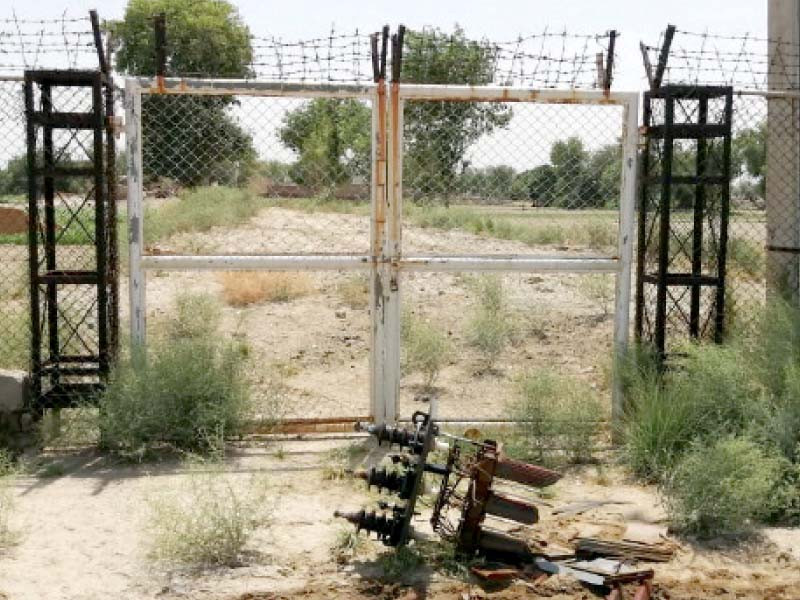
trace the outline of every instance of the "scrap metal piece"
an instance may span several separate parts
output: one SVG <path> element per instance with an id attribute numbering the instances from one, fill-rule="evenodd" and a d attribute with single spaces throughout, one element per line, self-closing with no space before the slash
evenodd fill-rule
<path id="1" fill-rule="evenodd" d="M 537 487 L 545 487 L 554 484 L 563 477 L 560 473 L 538 466 L 519 461 L 503 456 L 501 456 L 497 461 L 493 476 L 526 485 Z"/>
<path id="2" fill-rule="evenodd" d="M 574 541 L 577 555 L 582 557 L 593 556 L 624 559 L 633 559 L 651 562 L 668 562 L 674 556 L 674 548 L 668 548 L 640 542 L 603 540 L 594 538 L 576 538 Z"/>

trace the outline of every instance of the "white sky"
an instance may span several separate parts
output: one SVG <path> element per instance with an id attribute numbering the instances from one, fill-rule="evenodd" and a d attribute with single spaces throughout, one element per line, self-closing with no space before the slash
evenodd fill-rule
<path id="1" fill-rule="evenodd" d="M 369 2 L 350 0 L 292 0 L 288 2 L 270 2 L 266 0 L 233 0 L 244 20 L 256 37 L 270 34 L 288 40 L 305 39 L 327 35 L 333 25 L 338 32 L 373 31 L 388 23 L 393 29 L 401 22 L 411 28 L 436 26 L 449 31 L 458 23 L 469 37 L 509 42 L 521 35 L 564 30 L 577 34 L 597 34 L 613 29 L 619 30 L 614 90 L 642 90 L 646 85 L 638 45 L 641 40 L 653 45 L 669 22 L 681 29 L 698 32 L 707 31 L 732 35 L 750 34 L 766 38 L 767 22 L 767 0 L 510 0 L 503 2 L 467 0 L 376 0 Z M 547 160 L 547 153 L 552 141 L 579 134 L 590 148 L 615 141 L 621 112 L 614 110 L 613 125 L 596 112 L 579 111 L 565 117 L 546 111 L 538 113 L 533 107 L 515 108 L 515 116 L 508 129 L 482 139 L 468 153 L 473 165 L 509 164 L 519 170 L 530 168 Z M 37 1 L 3 0 L 0 18 L 10 16 L 12 8 L 20 18 L 33 19 L 60 16 L 66 8 L 68 16 L 83 16 L 91 8 L 97 8 L 102 18 L 121 18 L 127 0 L 41 0 Z M 288 159 L 286 151 L 278 151 L 274 130 L 280 119 L 276 114 L 273 125 L 260 124 L 253 136 L 262 158 Z M 531 131 L 536 131 L 536 140 L 531 141 Z"/>
<path id="2" fill-rule="evenodd" d="M 616 28 L 621 34 L 618 43 L 620 63 L 614 88 L 619 90 L 640 88 L 643 73 L 638 51 L 639 40 L 655 43 L 668 22 L 676 24 L 680 29 L 738 34 L 749 33 L 765 38 L 767 27 L 767 0 L 507 0 L 499 2 L 480 0 L 375 0 L 368 2 L 353 0 L 295 0 L 277 2 L 265 0 L 233 0 L 254 35 L 271 34 L 289 39 L 301 39 L 327 34 L 333 23 L 340 31 L 374 31 L 386 23 L 394 27 L 401 22 L 412 29 L 427 25 L 450 29 L 458 22 L 470 36 L 488 38 L 494 41 L 513 40 L 519 35 L 541 32 L 547 26 L 552 30 L 566 29 L 574 33 L 599 33 Z M 97 8 L 102 18 L 120 18 L 124 11 L 126 0 L 3 0 L 0 18 L 14 9 L 21 18 L 51 18 L 67 9 L 70 15 L 84 14 L 91 8 Z"/>

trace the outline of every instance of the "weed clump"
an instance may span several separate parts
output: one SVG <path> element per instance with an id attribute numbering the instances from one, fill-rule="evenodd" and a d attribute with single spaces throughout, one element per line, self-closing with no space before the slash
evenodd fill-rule
<path id="1" fill-rule="evenodd" d="M 508 307 L 502 281 L 497 276 L 489 276 L 479 279 L 476 287 L 478 302 L 467 325 L 467 338 L 470 344 L 480 352 L 484 370 L 491 370 L 502 352 L 513 338 L 515 329 L 513 319 Z"/>
<path id="2" fill-rule="evenodd" d="M 198 452 L 218 452 L 221 448 L 225 437 L 239 432 L 250 409 L 250 387 L 246 375 L 246 361 L 240 346 L 218 336 L 219 308 L 206 296 L 186 295 L 178 299 L 176 315 L 164 326 L 164 335 L 153 340 L 146 358 L 141 351 L 134 351 L 130 358 L 121 362 L 114 370 L 100 404 L 99 426 L 102 446 L 125 456 L 141 459 L 154 449 L 167 445 L 179 450 Z"/>
<path id="3" fill-rule="evenodd" d="M 736 533 L 760 520 L 796 524 L 800 519 L 800 323 L 800 311 L 773 299 L 765 314 L 758 334 L 729 340 L 726 345 L 693 344 L 684 347 L 666 370 L 661 371 L 652 355 L 638 348 L 619 363 L 628 406 L 622 432 L 626 461 L 638 477 L 661 484 L 676 528 L 706 537 L 718 533 Z"/>
<path id="4" fill-rule="evenodd" d="M 688 451 L 678 464 L 665 484 L 668 512 L 674 528 L 703 537 L 712 535 L 745 533 L 759 520 L 770 514 L 772 495 L 782 470 L 781 462 L 776 457 L 768 455 L 762 447 L 747 439 L 729 437 L 719 439 L 708 445 L 700 444 Z"/>
<path id="5" fill-rule="evenodd" d="M 187 481 L 172 493 L 154 497 L 149 500 L 150 513 L 148 525 L 151 555 L 154 559 L 168 563 L 192 567 L 241 565 L 247 559 L 247 545 L 255 531 L 268 522 L 269 512 L 267 501 L 266 487 L 261 479 L 250 481 L 244 489 L 236 488 L 224 474 L 212 473 L 190 474 Z"/>
<path id="6" fill-rule="evenodd" d="M 341 300 L 345 305 L 354 310 L 366 309 L 369 302 L 369 282 L 367 277 L 363 275 L 354 275 L 342 281 L 337 285 L 336 289 Z"/>
<path id="7" fill-rule="evenodd" d="M 593 460 L 593 453 L 604 417 L 602 407 L 593 389 L 588 385 L 572 377 L 559 375 L 543 369 L 525 374 L 520 380 L 518 397 L 509 405 L 509 411 L 514 424 L 514 431 L 507 446 L 508 452 L 520 458 L 544 465 L 557 465 L 567 463 L 585 463 Z"/>
<path id="8" fill-rule="evenodd" d="M 431 388 L 442 368 L 449 360 L 450 344 L 446 334 L 427 321 L 423 320 L 408 312 L 403 315 L 401 330 L 404 370 L 408 373 L 420 372 L 424 379 L 424 387 Z"/>
<path id="9" fill-rule="evenodd" d="M 205 232 L 216 226 L 230 227 L 242 224 L 254 216 L 263 206 L 256 197 L 246 190 L 238 188 L 215 187 L 201 187 L 181 192 L 177 200 L 169 201 L 158 207 L 150 207 L 145 210 L 144 221 L 144 234 L 146 243 L 154 243 L 165 239 L 174 234 L 188 232 Z"/>

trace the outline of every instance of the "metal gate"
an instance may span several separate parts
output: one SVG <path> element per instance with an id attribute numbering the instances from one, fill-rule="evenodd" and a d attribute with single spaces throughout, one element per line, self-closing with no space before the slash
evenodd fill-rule
<path id="1" fill-rule="evenodd" d="M 128 164 L 128 201 L 130 272 L 129 284 L 131 333 L 134 342 L 145 343 L 147 275 L 155 272 L 250 271 L 285 271 L 365 273 L 369 282 L 369 385 L 362 393 L 369 398 L 368 415 L 341 412 L 328 418 L 370 418 L 379 422 L 397 420 L 401 389 L 401 297 L 409 277 L 416 273 L 490 272 L 501 273 L 605 273 L 615 275 L 613 344 L 617 352 L 627 345 L 636 168 L 638 93 L 538 90 L 503 87 L 431 86 L 404 84 L 304 84 L 225 80 L 128 78 L 125 97 Z M 404 117 L 411 104 L 428 102 L 444 104 L 484 103 L 496 106 L 565 107 L 592 107 L 602 111 L 609 108 L 619 152 L 613 156 L 619 167 L 619 197 L 611 210 L 617 215 L 613 249 L 606 252 L 543 252 L 539 249 L 495 253 L 437 251 L 426 252 L 424 247 L 404 244 L 403 227 L 413 207 L 404 207 L 404 154 L 411 135 L 404 127 Z M 173 102 L 182 97 L 178 111 L 201 110 L 216 101 L 224 105 L 232 119 L 246 111 L 262 115 L 271 102 L 303 102 L 306 107 L 317 98 L 352 101 L 369 108 L 371 127 L 369 138 L 369 208 L 357 214 L 363 221 L 337 238 L 335 212 L 327 213 L 325 224 L 333 231 L 314 229 L 305 238 L 295 237 L 290 225 L 271 230 L 271 238 L 254 229 L 252 236 L 263 239 L 255 253 L 237 238 L 213 247 L 225 249 L 209 252 L 201 247 L 193 254 L 169 248 L 149 248 L 146 243 L 144 189 L 147 155 L 156 144 L 159 128 L 158 122 L 143 115 L 143 102 Z M 319 247 L 308 243 L 309 235 L 328 240 L 329 252 L 318 252 Z M 285 113 L 270 134 L 272 140 L 287 126 Z M 185 143 L 185 152 L 203 153 L 200 142 Z M 313 203 L 303 198 L 290 205 L 313 211 Z M 280 202 L 271 209 L 276 216 L 267 226 L 280 222 Z M 620 400 L 617 393 L 612 414 L 619 416 Z M 271 181 L 266 196 L 281 187 Z M 331 188 L 325 192 L 335 199 L 340 190 Z M 234 174 L 240 166 L 229 164 L 224 167 Z M 178 152 L 172 160 L 175 165 L 184 155 Z M 531 130 L 530 137 L 542 132 Z"/>

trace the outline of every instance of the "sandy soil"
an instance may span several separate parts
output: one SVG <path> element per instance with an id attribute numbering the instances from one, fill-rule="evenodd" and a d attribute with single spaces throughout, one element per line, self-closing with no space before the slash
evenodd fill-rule
<path id="1" fill-rule="evenodd" d="M 429 320 L 448 333 L 453 349 L 450 362 L 436 380 L 436 394 L 441 417 L 496 418 L 501 416 L 508 398 L 514 393 L 515 377 L 526 369 L 543 366 L 559 368 L 588 380 L 605 394 L 605 375 L 612 334 L 613 277 L 607 275 L 602 285 L 608 295 L 600 298 L 585 276 L 557 274 L 528 275 L 510 274 L 501 276 L 517 331 L 515 342 L 504 352 L 493 371 L 485 373 L 478 354 L 466 341 L 467 324 L 476 302 L 469 274 L 410 273 L 399 282 L 404 306 L 421 318 Z M 225 310 L 225 327 L 228 332 L 246 337 L 253 349 L 261 378 L 272 381 L 266 374 L 278 367 L 290 395 L 289 416 L 358 416 L 368 414 L 369 309 L 347 307 L 336 286 L 354 275 L 350 273 L 309 273 L 312 293 L 287 303 L 269 303 Z M 365 252 L 368 242 L 368 220 L 363 216 L 323 213 L 309 214 L 272 207 L 263 211 L 247 224 L 234 229 L 215 229 L 200 235 L 179 234 L 149 251 L 161 253 Z M 444 231 L 406 227 L 403 240 L 420 252 L 439 254 L 477 254 L 547 253 L 576 254 L 568 248 L 533 249 L 518 242 L 487 238 L 460 231 Z M 221 287 L 216 273 L 159 273 L 150 276 L 147 285 L 148 316 L 154 324 L 173 309 L 175 297 L 182 292 L 204 292 L 219 296 Z M 403 377 L 400 415 L 416 410 L 421 376 L 413 374 Z"/>
<path id="2" fill-rule="evenodd" d="M 570 579 L 559 577 L 547 580 L 532 591 L 520 583 L 484 590 L 477 581 L 460 579 L 423 569 L 410 573 L 403 582 L 384 582 L 375 558 L 385 551 L 377 542 L 369 542 L 359 554 L 340 565 L 329 551 L 339 531 L 348 526 L 332 517 L 333 509 L 355 509 L 369 499 L 360 482 L 329 479 L 332 449 L 351 442 L 331 440 L 305 440 L 252 444 L 233 449 L 225 474 L 235 489 L 243 490 L 254 473 L 268 478 L 272 516 L 258 531 L 251 543 L 252 556 L 242 567 L 194 572 L 167 567 L 148 558 L 148 500 L 180 487 L 181 482 L 193 474 L 175 463 L 143 466 L 114 465 L 90 452 L 50 456 L 46 462 L 60 464 L 64 474 L 55 478 L 18 477 L 12 488 L 17 501 L 11 524 L 19 535 L 19 543 L 0 557 L 0 596 L 15 600 L 174 599 L 245 600 L 287 598 L 433 598 L 438 599 L 543 597 L 560 599 L 596 597 Z M 679 549 L 671 563 L 652 565 L 656 572 L 656 597 L 661 600 L 728 599 L 797 599 L 800 586 L 800 531 L 767 528 L 759 541 L 737 548 L 692 545 L 672 539 Z M 541 521 L 528 535 L 562 546 L 577 534 L 611 538 L 664 535 L 663 516 L 655 490 L 630 484 L 619 471 L 589 467 L 569 473 L 540 504 Z M 560 507 L 590 498 L 610 502 L 583 514 L 557 517 L 552 514 Z M 350 466 L 373 464 L 384 454 L 369 443 L 367 458 L 358 458 Z M 414 527 L 427 532 L 427 508 Z"/>

